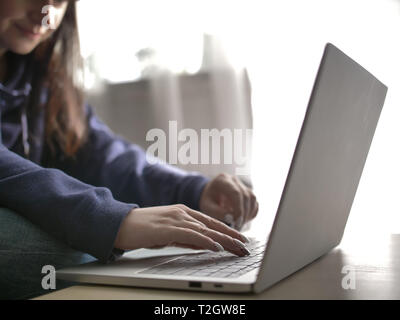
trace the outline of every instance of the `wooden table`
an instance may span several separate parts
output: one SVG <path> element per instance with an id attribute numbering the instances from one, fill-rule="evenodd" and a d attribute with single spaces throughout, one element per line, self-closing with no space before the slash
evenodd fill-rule
<path id="1" fill-rule="evenodd" d="M 345 237 L 340 245 L 326 255 L 260 294 L 233 294 L 194 292 L 171 290 L 145 289 L 141 288 L 93 285 L 77 285 L 36 298 L 45 300 L 70 299 L 76 300 L 89 299 L 111 300 L 115 299 L 150 300 L 177 299 L 181 300 L 228 299 L 238 300 L 273 299 L 400 299 L 400 235 L 383 234 L 372 237 Z"/>

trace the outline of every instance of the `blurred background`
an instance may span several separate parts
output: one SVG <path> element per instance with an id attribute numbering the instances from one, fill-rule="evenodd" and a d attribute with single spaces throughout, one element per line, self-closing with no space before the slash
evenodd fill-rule
<path id="1" fill-rule="evenodd" d="M 400 179 L 400 110 L 400 0 L 212 0 L 172 0 L 168 1 L 154 0 L 86 0 L 78 2 L 79 24 L 85 66 L 85 83 L 89 101 L 97 111 L 98 116 L 116 132 L 131 141 L 147 148 L 146 134 L 150 129 L 159 128 L 168 133 L 168 121 L 177 120 L 178 129 L 191 128 L 196 130 L 218 128 L 253 129 L 251 149 L 246 150 L 246 167 L 251 174 L 245 178 L 251 180 L 259 199 L 261 207 L 256 227 L 265 233 L 265 223 L 271 223 L 276 211 L 325 44 L 330 41 L 362 65 L 390 88 L 364 171 L 346 230 L 356 230 L 377 238 L 383 232 L 400 233 L 399 183 Z M 185 169 L 198 171 L 211 176 L 223 171 L 235 174 L 236 164 L 215 165 L 179 165 Z"/>

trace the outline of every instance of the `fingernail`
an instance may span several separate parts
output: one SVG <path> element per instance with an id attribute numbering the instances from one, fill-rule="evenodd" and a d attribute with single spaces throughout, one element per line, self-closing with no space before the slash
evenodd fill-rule
<path id="1" fill-rule="evenodd" d="M 235 244 L 238 246 L 245 255 L 250 255 L 250 252 L 245 245 L 245 244 L 240 241 L 236 239 L 234 239 Z"/>
<path id="2" fill-rule="evenodd" d="M 215 242 L 214 244 L 218 252 L 220 252 L 224 251 L 224 249 L 219 243 Z"/>
<path id="3" fill-rule="evenodd" d="M 243 242 L 248 243 L 250 243 L 250 241 L 245 235 L 241 234 L 241 235 Z"/>

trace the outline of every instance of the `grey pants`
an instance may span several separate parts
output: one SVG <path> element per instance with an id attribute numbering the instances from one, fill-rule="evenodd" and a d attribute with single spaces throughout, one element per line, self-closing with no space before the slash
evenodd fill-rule
<path id="1" fill-rule="evenodd" d="M 89 255 L 72 249 L 49 235 L 18 214 L 7 209 L 0 208 L 0 299 L 27 299 L 55 291 L 42 289 L 42 280 L 48 273 L 42 273 L 42 267 L 48 265 L 52 266 L 57 270 L 62 268 L 89 262 L 96 260 L 95 258 Z M 74 284 L 56 279 L 56 290 L 64 288 Z"/>

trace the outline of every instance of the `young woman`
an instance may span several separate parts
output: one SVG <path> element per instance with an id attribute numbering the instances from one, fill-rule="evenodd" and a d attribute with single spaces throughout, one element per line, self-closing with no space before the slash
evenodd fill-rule
<path id="1" fill-rule="evenodd" d="M 226 250 L 241 257 L 249 253 L 245 246 L 246 239 L 237 231 L 221 222 L 227 213 L 233 216 L 237 230 L 257 215 L 258 205 L 254 194 L 235 177 L 223 174 L 211 180 L 198 174 L 183 171 L 166 164 L 148 164 L 143 150 L 115 135 L 95 116 L 91 107 L 83 103 L 83 95 L 77 81 L 80 64 L 75 1 L 35 0 L 0 0 L 0 207 L 7 208 L 0 211 L 0 298 L 22 298 L 41 293 L 41 268 L 45 265 L 60 267 L 84 262 L 95 258 L 104 262 L 111 261 L 125 250 L 141 248 L 157 248 L 170 245 L 216 251 Z M 52 4 L 55 21 L 54 28 L 48 28 L 42 8 Z"/>

